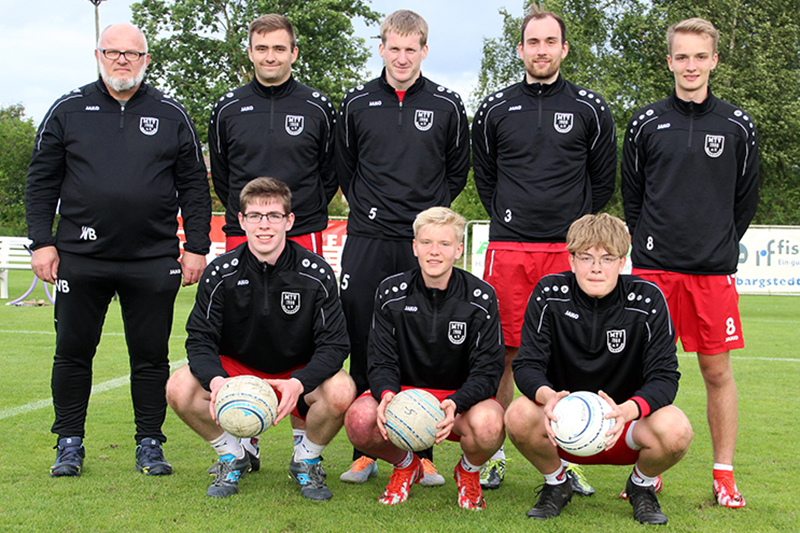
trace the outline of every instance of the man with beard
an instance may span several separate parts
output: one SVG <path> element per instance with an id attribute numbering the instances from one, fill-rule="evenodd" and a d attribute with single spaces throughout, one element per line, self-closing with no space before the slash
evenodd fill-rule
<path id="1" fill-rule="evenodd" d="M 136 469 L 148 475 L 164 475 L 173 472 L 160 447 L 167 440 L 162 431 L 166 410 L 165 386 L 169 375 L 168 345 L 175 297 L 183 279 L 184 286 L 198 282 L 204 268 L 209 247 L 210 197 L 200 142 L 188 114 L 180 104 L 142 82 L 150 58 L 144 34 L 131 24 L 116 24 L 104 29 L 95 52 L 102 79 L 60 97 L 46 115 L 37 134 L 26 187 L 26 219 L 33 250 L 32 267 L 37 277 L 54 285 L 59 293 L 55 306 L 56 348 L 52 373 L 52 385 L 55 420 L 51 430 L 58 435 L 56 460 L 50 470 L 51 476 L 80 476 L 83 464 L 86 413 L 92 385 L 92 365 L 109 302 L 116 293 L 119 297 L 130 360 L 132 395 L 136 427 Z M 184 220 L 186 243 L 180 260 L 177 217 L 179 208 Z M 56 212 L 60 214 L 56 235 L 51 234 Z"/>
<path id="2" fill-rule="evenodd" d="M 613 118 L 605 101 L 595 93 L 564 80 L 560 74 L 560 64 L 569 52 L 564 21 L 557 14 L 541 10 L 535 3 L 522 23 L 518 53 L 526 68 L 525 80 L 488 96 L 481 105 L 473 122 L 474 177 L 481 201 L 491 217 L 490 237 L 483 279 L 496 289 L 505 343 L 505 370 L 496 397 L 506 409 L 513 398 L 514 387 L 511 363 L 519 351 L 521 330 L 526 302 L 541 276 L 569 269 L 566 235 L 570 224 L 585 214 L 596 213 L 603 208 L 613 193 L 616 168 L 616 144 Z M 484 467 L 481 480 L 485 488 L 497 488 L 504 477 L 505 457 L 502 448 Z M 591 494 L 594 490 L 582 481 L 579 472 L 572 470 L 571 474 L 577 493 Z"/>

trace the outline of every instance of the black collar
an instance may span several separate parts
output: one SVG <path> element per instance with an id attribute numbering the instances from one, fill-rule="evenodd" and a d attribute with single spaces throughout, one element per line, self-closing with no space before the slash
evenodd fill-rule
<path id="1" fill-rule="evenodd" d="M 297 84 L 296 80 L 291 75 L 283 84 L 266 86 L 260 83 L 256 77 L 253 78 L 250 85 L 254 93 L 265 98 L 280 98 L 289 95 L 293 91 Z"/>
<path id="2" fill-rule="evenodd" d="M 677 111 L 685 115 L 702 115 L 708 113 L 713 109 L 717 99 L 712 93 L 709 86 L 707 98 L 703 102 L 699 103 L 691 101 L 684 101 L 678 97 L 674 90 L 670 98 L 670 102 Z"/>
<path id="3" fill-rule="evenodd" d="M 526 77 L 522 79 L 522 87 L 523 91 L 533 96 L 549 96 L 561 92 L 565 86 L 567 84 L 559 72 L 555 81 L 550 84 L 543 84 L 539 82 L 527 83 Z"/>

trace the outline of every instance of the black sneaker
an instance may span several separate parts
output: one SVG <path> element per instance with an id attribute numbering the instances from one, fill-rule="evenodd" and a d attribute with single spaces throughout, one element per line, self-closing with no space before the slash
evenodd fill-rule
<path id="1" fill-rule="evenodd" d="M 557 517 L 571 499 L 573 494 L 573 490 L 569 480 L 565 480 L 564 482 L 558 485 L 553 485 L 545 484 L 537 489 L 537 493 L 541 495 L 536 505 L 528 511 L 527 516 L 539 520 L 544 520 Z"/>
<path id="2" fill-rule="evenodd" d="M 138 471 L 148 475 L 170 475 L 172 472 L 172 466 L 166 461 L 159 441 L 151 438 L 144 438 L 136 448 L 136 467 Z"/>
<path id="3" fill-rule="evenodd" d="M 305 498 L 317 501 L 324 501 L 332 498 L 332 494 L 325 482 L 326 475 L 321 463 L 321 457 L 310 461 L 305 460 L 295 461 L 292 455 L 289 468 L 291 476 L 297 484 L 301 485 L 301 495 Z"/>
<path id="4" fill-rule="evenodd" d="M 571 462 L 567 467 L 566 472 L 574 493 L 583 496 L 590 496 L 594 494 L 595 490 L 587 481 L 584 475 L 581 467 Z"/>
<path id="5" fill-rule="evenodd" d="M 260 470 L 260 450 L 258 445 L 259 437 L 254 437 L 252 438 L 240 438 L 239 441 L 248 456 L 250 460 L 250 472 L 256 472 Z"/>
<path id="6" fill-rule="evenodd" d="M 661 511 L 654 487 L 642 487 L 634 484 L 629 476 L 626 486 L 626 492 L 633 509 L 634 518 L 642 524 L 647 524 L 662 525 L 667 523 L 668 519 Z"/>
<path id="7" fill-rule="evenodd" d="M 50 473 L 51 477 L 73 476 L 80 476 L 85 455 L 85 449 L 82 443 L 82 438 L 78 437 L 68 437 L 59 439 L 57 446 L 53 448 L 57 449 L 57 455 L 55 463 L 50 468 Z"/>
<path id="8" fill-rule="evenodd" d="M 215 478 L 214 481 L 207 491 L 207 496 L 221 498 L 233 495 L 237 493 L 239 480 L 250 470 L 250 462 L 248 454 L 246 452 L 241 460 L 232 454 L 221 455 L 218 461 L 209 471 Z"/>

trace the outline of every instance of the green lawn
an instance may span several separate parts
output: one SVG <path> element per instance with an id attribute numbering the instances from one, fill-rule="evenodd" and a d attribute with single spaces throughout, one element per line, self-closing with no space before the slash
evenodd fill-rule
<path id="1" fill-rule="evenodd" d="M 169 440 L 164 449 L 176 472 L 171 477 L 147 478 L 134 470 L 133 419 L 127 378 L 128 368 L 118 304 L 112 304 L 94 366 L 95 392 L 90 403 L 86 442 L 87 454 L 83 477 L 51 479 L 47 471 L 54 458 L 49 382 L 54 342 L 52 307 L 0 307 L 3 374 L 0 380 L 0 477 L 3 481 L 0 499 L 0 531 L 42 532 L 235 531 L 317 532 L 334 531 L 462 531 L 623 532 L 648 529 L 633 521 L 629 503 L 617 497 L 629 472 L 628 467 L 589 467 L 585 473 L 598 492 L 590 498 L 575 497 L 559 518 L 542 523 L 528 520 L 524 514 L 536 501 L 535 489 L 542 481 L 507 441 L 508 466 L 506 481 L 500 489 L 486 494 L 488 509 L 478 514 L 457 508 L 452 470 L 460 454 L 456 445 L 448 442 L 435 450 L 435 460 L 448 482 L 443 488 L 413 487 L 410 501 L 391 509 L 376 502 L 391 472 L 387 464 L 381 464 L 379 475 L 360 487 L 339 483 L 338 474 L 349 465 L 351 450 L 343 431 L 324 453 L 333 500 L 321 503 L 303 500 L 287 474 L 292 435 L 287 422 L 262 434 L 262 470 L 242 481 L 239 495 L 219 501 L 204 495 L 210 480 L 205 470 L 216 459 L 212 450 L 169 411 L 165 428 Z M 695 427 L 695 440 L 685 460 L 664 475 L 665 488 L 659 499 L 670 521 L 665 530 L 685 532 L 800 532 L 800 508 L 791 489 L 800 472 L 793 445 L 800 441 L 800 354 L 796 353 L 793 332 L 800 330 L 800 297 L 742 296 L 741 307 L 747 348 L 735 354 L 734 367 L 739 388 L 740 426 L 736 462 L 737 481 L 749 504 L 744 509 L 732 510 L 717 507 L 711 494 L 711 449 L 705 416 L 705 391 L 693 356 L 680 355 L 682 381 L 676 404 L 685 411 Z M 191 287 L 180 292 L 171 344 L 171 360 L 177 364 L 184 358 L 185 322 L 195 293 Z M 21 295 L 30 283 L 30 272 L 11 272 L 11 296 Z M 32 296 L 44 299 L 41 286 Z"/>

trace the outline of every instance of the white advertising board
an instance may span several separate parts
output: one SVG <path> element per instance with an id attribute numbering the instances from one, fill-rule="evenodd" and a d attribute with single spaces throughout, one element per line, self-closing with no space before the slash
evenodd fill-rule
<path id="1" fill-rule="evenodd" d="M 738 270 L 736 277 L 737 289 L 740 294 L 785 294 L 800 295 L 800 226 L 750 226 L 740 243 L 740 252 Z"/>

